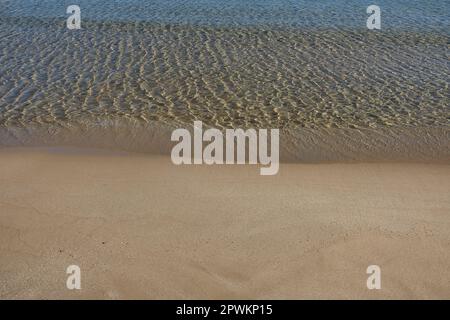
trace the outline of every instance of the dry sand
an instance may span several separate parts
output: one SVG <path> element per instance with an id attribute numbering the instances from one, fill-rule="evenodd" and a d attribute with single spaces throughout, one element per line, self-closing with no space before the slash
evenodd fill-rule
<path id="1" fill-rule="evenodd" d="M 110 154 L 77 150 L 1 149 L 0 154 L 0 298 L 196 298 L 289 298 L 450 298 L 450 166 L 446 164 L 383 163 L 361 164 L 282 164 L 278 176 L 260 176 L 257 166 L 174 166 L 168 157 L 128 154 Z M 66 267 L 72 264 L 80 265 L 82 289 L 70 291 L 66 287 Z M 373 264 L 381 266 L 382 290 L 368 290 L 366 268 Z"/>

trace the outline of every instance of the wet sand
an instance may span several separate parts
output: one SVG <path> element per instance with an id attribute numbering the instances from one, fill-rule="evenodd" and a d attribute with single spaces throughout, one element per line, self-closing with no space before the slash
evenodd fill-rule
<path id="1" fill-rule="evenodd" d="M 0 298 L 17 298 L 170 298 L 204 299 L 215 298 L 272 298 L 276 299 L 325 298 L 424 298 L 450 298 L 450 165 L 443 163 L 281 164 L 278 176 L 260 176 L 257 166 L 174 166 L 168 157 L 74 149 L 0 148 Z M 66 287 L 66 268 L 73 264 L 80 265 L 82 290 L 69 291 Z M 373 264 L 381 266 L 382 290 L 368 290 L 366 268 Z"/>

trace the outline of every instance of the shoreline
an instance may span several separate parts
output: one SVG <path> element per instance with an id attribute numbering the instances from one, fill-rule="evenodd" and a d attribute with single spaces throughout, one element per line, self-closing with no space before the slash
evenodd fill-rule
<path id="1" fill-rule="evenodd" d="M 318 129 L 298 128 L 280 128 L 280 162 L 285 163 L 366 163 L 379 162 L 450 163 L 450 127 L 397 127 L 375 128 L 326 128 Z M 170 125 L 154 122 L 147 123 L 134 120 L 106 120 L 75 125 L 62 125 L 15 127 L 0 127 L 0 148 L 70 148 L 107 150 L 111 152 L 126 152 L 170 156 L 172 148 L 178 143 L 171 141 L 171 133 L 178 128 L 186 128 L 192 134 L 192 124 L 175 123 Z M 215 127 L 205 125 L 204 130 Z M 219 128 L 223 133 L 225 128 Z M 208 143 L 204 142 L 203 147 Z"/>
<path id="2" fill-rule="evenodd" d="M 328 299 L 450 299 L 450 101 L 449 88 L 450 0 L 418 1 L 381 1 L 377 5 L 358 0 L 322 1 L 271 0 L 267 1 L 136 1 L 79 1 L 75 4 L 54 1 L 0 0 L 0 178 L 0 299 L 81 299 L 275 300 Z M 261 305 L 260 315 L 272 313 L 270 305 Z M 247 306 L 236 313 L 258 313 Z M 207 317 L 211 308 L 196 307 Z"/>
<path id="3" fill-rule="evenodd" d="M 4 299 L 48 298 L 79 299 L 144 299 L 329 299 L 379 299 L 383 298 L 412 299 L 447 299 L 449 292 L 450 237 L 448 231 L 450 225 L 448 191 L 450 187 L 450 165 L 446 164 L 390 163 L 316 164 L 282 164 L 277 176 L 260 176 L 256 166 L 175 166 L 167 156 L 124 153 L 120 154 L 84 149 L 0 148 L 0 297 Z M 379 264 L 382 274 L 382 290 L 367 290 L 366 267 Z M 81 290 L 66 290 L 66 267 L 73 264 L 81 267 Z"/>

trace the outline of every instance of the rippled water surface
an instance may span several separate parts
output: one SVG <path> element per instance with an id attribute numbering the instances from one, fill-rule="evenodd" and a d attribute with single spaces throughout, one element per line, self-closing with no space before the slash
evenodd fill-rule
<path id="1" fill-rule="evenodd" d="M 0 1 L 0 126 L 9 133 L 18 128 L 80 128 L 93 124 L 118 130 L 118 123 L 149 128 L 190 124 L 196 119 L 216 127 L 265 127 L 289 130 L 301 129 L 322 130 L 334 129 L 355 130 L 373 129 L 386 133 L 391 128 L 438 128 L 447 141 L 450 124 L 449 70 L 450 24 L 450 1 L 377 1 L 382 11 L 382 30 L 370 31 L 366 27 L 368 1 L 233 0 L 227 1 L 206 0 L 110 1 Z M 82 11 L 82 30 L 66 30 L 65 11 L 69 4 L 79 4 Z"/>

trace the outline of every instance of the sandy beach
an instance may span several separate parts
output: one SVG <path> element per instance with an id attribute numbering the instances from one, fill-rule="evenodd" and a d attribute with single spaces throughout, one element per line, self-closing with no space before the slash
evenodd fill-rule
<path id="1" fill-rule="evenodd" d="M 444 299 L 450 299 L 450 119 L 449 86 L 450 0 L 379 1 L 375 4 L 359 0 L 292 1 L 288 0 L 186 0 L 60 1 L 0 0 L 0 219 L 0 299 Z M 81 288 L 70 290 L 70 270 L 81 270 Z M 370 288 L 370 270 L 380 269 L 381 288 Z M 215 161 L 229 163 L 225 165 L 198 164 Z M 256 165 L 235 165 L 247 161 Z"/>
<path id="2" fill-rule="evenodd" d="M 425 299 L 450 297 L 450 165 L 443 163 L 281 164 L 279 175 L 260 176 L 257 166 L 174 166 L 169 157 L 127 153 L 110 153 L 91 150 L 69 149 L 3 148 L 0 152 L 0 299 L 42 298 L 89 299 L 97 298 L 240 299 L 360 298 L 364 299 L 401 298 Z M 80 265 L 82 290 L 66 289 L 66 268 L 71 264 Z M 381 267 L 382 290 L 368 290 L 366 269 L 370 264 Z"/>

